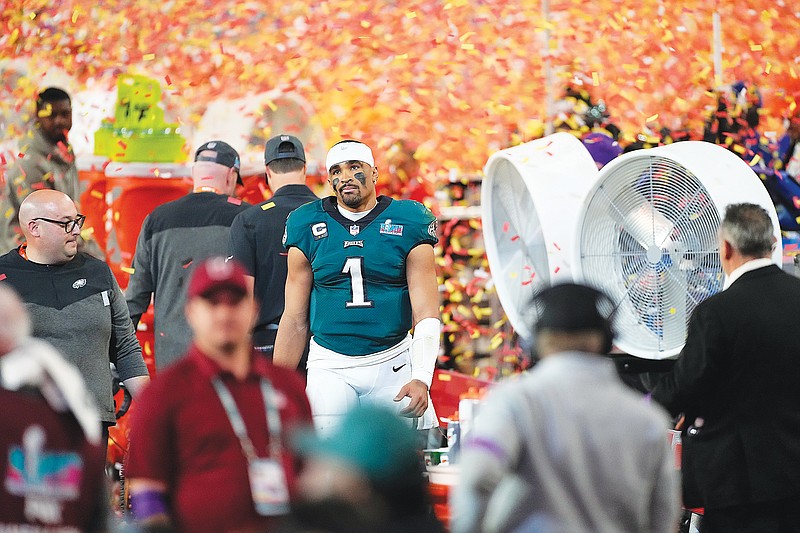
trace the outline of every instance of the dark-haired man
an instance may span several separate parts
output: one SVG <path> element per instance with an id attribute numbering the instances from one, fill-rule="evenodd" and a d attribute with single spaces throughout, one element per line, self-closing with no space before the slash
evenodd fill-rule
<path id="1" fill-rule="evenodd" d="M 306 158 L 303 145 L 299 139 L 290 135 L 282 134 L 273 137 L 267 141 L 264 154 L 267 184 L 273 193 L 272 197 L 236 216 L 231 226 L 229 254 L 242 263 L 249 272 L 248 281 L 254 284 L 254 294 L 261 307 L 253 333 L 253 343 L 256 350 L 271 358 L 279 322 L 284 309 L 284 291 L 287 274 L 287 252 L 282 243 L 286 220 L 289 213 L 300 205 L 319 199 L 306 185 Z"/>
<path id="2" fill-rule="evenodd" d="M 19 159 L 6 171 L 0 199 L 0 253 L 4 253 L 22 244 L 23 238 L 18 221 L 20 204 L 28 194 L 35 190 L 44 189 L 54 189 L 65 193 L 74 201 L 78 202 L 80 193 L 78 173 L 72 148 L 68 141 L 68 134 L 72 126 L 72 112 L 70 96 L 64 91 L 58 88 L 51 87 L 37 94 L 34 128 L 29 134 L 29 138 L 22 142 L 21 150 L 25 155 Z"/>
<path id="3" fill-rule="evenodd" d="M 652 397 L 675 415 L 683 413 L 691 425 L 684 436 L 682 462 L 685 498 L 697 497 L 686 504 L 704 507 L 703 530 L 709 532 L 797 531 L 800 527 L 800 361 L 798 357 L 796 307 L 800 297 L 800 280 L 784 272 L 770 260 L 775 241 L 773 223 L 767 211 L 758 205 L 745 203 L 729 205 L 719 229 L 719 251 L 722 267 L 726 275 L 724 291 L 705 300 L 696 307 L 690 320 L 686 343 L 672 371 L 659 382 L 652 392 Z"/>
<path id="4" fill-rule="evenodd" d="M 371 148 L 359 141 L 347 140 L 333 145 L 326 157 L 328 180 L 334 195 L 297 208 L 287 218 L 284 244 L 289 249 L 286 303 L 275 344 L 274 364 L 296 369 L 310 334 L 307 391 L 318 431 L 331 432 L 354 405 L 381 404 L 410 419 L 416 429 L 429 429 L 439 425 L 428 395 L 440 344 L 439 300 L 433 247 L 437 242 L 437 220 L 427 208 L 418 202 L 377 196 L 375 185 L 379 175 Z"/>
<path id="5" fill-rule="evenodd" d="M 149 306 L 152 294 L 154 303 L 155 359 L 157 369 L 161 370 L 182 356 L 191 342 L 191 333 L 183 312 L 187 282 L 195 266 L 211 256 L 224 255 L 227 249 L 228 236 L 233 218 L 250 206 L 233 196 L 237 184 L 240 180 L 240 160 L 238 152 L 225 142 L 217 140 L 204 143 L 196 151 L 192 170 L 193 192 L 181 198 L 158 206 L 145 218 L 137 243 L 133 265 L 134 270 L 126 292 L 126 297 L 131 318 L 136 325 Z"/>
<path id="6" fill-rule="evenodd" d="M 293 432 L 311 425 L 311 415 L 301 379 L 295 372 L 276 367 L 253 352 L 249 333 L 256 315 L 256 306 L 242 266 L 236 261 L 215 256 L 201 263 L 194 271 L 188 284 L 185 311 L 194 338 L 186 355 L 165 371 L 145 390 L 132 421 L 128 470 L 133 516 L 144 526 L 171 526 L 175 532 L 276 531 L 281 515 L 287 514 L 300 464 L 289 446 Z"/>

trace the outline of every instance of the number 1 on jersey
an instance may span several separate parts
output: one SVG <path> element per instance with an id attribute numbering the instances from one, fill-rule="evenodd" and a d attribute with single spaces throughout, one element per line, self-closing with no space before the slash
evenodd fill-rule
<path id="1" fill-rule="evenodd" d="M 363 274 L 363 256 L 347 257 L 341 273 L 350 275 L 351 287 L 351 301 L 346 302 L 346 308 L 363 307 L 373 307 L 373 302 L 366 299 L 366 289 Z"/>

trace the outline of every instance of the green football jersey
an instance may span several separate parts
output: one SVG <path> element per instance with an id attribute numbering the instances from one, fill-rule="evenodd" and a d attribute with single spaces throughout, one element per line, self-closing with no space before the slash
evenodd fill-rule
<path id="1" fill-rule="evenodd" d="M 313 286 L 310 299 L 310 328 L 317 344 L 344 355 L 366 355 L 387 349 L 401 341 L 412 327 L 412 313 L 406 276 L 406 260 L 409 252 L 419 244 L 437 244 L 437 221 L 433 214 L 419 202 L 407 200 L 398 201 L 380 195 L 376 207 L 360 221 L 350 221 L 339 212 L 335 196 L 301 206 L 292 212 L 287 219 L 284 246 L 299 248 L 310 262 L 313 274 Z"/>

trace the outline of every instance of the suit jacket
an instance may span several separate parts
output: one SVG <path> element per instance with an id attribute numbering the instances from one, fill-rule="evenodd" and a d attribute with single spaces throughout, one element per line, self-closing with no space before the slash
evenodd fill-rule
<path id="1" fill-rule="evenodd" d="M 800 496 L 800 334 L 800 322 L 796 313 L 800 300 L 800 280 L 772 265 L 745 273 L 725 291 L 708 299 L 697 306 L 690 320 L 687 342 L 671 373 L 661 379 L 652 392 L 653 398 L 674 414 L 685 412 L 688 421 L 701 416 L 703 423 L 694 436 L 690 430 L 683 445 L 684 486 L 694 483 L 702 501 L 687 503 L 712 508 L 755 503 Z"/>

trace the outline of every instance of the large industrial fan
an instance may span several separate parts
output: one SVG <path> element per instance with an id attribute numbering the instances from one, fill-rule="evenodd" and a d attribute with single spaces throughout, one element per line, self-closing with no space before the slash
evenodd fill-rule
<path id="1" fill-rule="evenodd" d="M 570 250 L 576 229 L 575 224 L 582 201 L 598 176 L 598 170 L 590 154 L 579 140 L 569 133 L 561 132 L 495 153 L 487 160 L 482 188 L 481 208 L 485 246 L 498 295 L 511 324 L 519 335 L 527 339 L 531 338 L 530 326 L 535 318 L 535 309 L 530 304 L 532 295 L 559 280 L 568 281 L 572 279 L 572 256 Z"/>
<path id="2" fill-rule="evenodd" d="M 575 279 L 601 289 L 611 296 L 617 307 L 615 322 L 617 333 L 616 346 L 624 352 L 642 358 L 656 360 L 671 358 L 679 353 L 685 341 L 688 320 L 693 310 L 702 300 L 721 290 L 724 277 L 718 254 L 717 231 L 726 206 L 733 203 L 748 202 L 760 205 L 768 211 L 773 221 L 777 243 L 772 260 L 780 266 L 782 260 L 781 239 L 776 212 L 767 191 L 748 165 L 728 150 L 710 143 L 690 141 L 628 153 L 612 161 L 603 168 L 581 207 L 572 251 L 574 255 L 573 272 Z"/>

